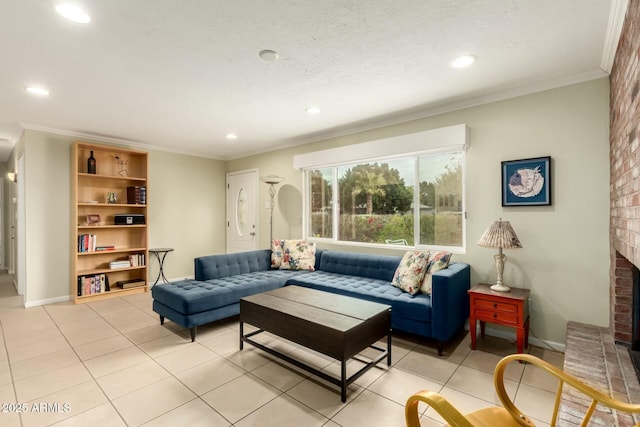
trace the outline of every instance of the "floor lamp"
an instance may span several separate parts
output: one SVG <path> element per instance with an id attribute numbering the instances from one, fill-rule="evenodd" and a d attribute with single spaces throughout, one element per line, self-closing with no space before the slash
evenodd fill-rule
<path id="1" fill-rule="evenodd" d="M 284 178 L 279 176 L 273 175 L 268 175 L 259 179 L 269 185 L 268 193 L 270 197 L 270 236 L 269 245 L 273 240 L 273 212 L 275 204 L 274 200 L 275 198 L 276 190 L 275 186 L 284 180 Z"/>

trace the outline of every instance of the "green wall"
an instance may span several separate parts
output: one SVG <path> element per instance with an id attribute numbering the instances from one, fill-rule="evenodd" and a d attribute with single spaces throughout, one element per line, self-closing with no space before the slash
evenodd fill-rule
<path id="1" fill-rule="evenodd" d="M 467 155 L 467 247 L 465 253 L 454 255 L 454 259 L 472 264 L 472 283 L 495 280 L 494 250 L 477 246 L 476 242 L 488 224 L 500 217 L 511 222 L 523 245 L 522 249 L 505 251 L 508 259 L 504 275 L 507 284 L 532 289 L 531 328 L 532 336 L 555 342 L 563 343 L 567 319 L 604 326 L 608 325 L 609 295 L 609 144 L 609 87 L 606 78 L 448 113 L 225 162 L 149 149 L 149 247 L 175 247 L 165 262 L 166 277 L 179 278 L 193 275 L 193 257 L 225 252 L 225 173 L 256 168 L 261 176 L 276 174 L 286 179 L 278 188 L 274 213 L 274 236 L 282 238 L 302 237 L 302 175 L 293 166 L 293 155 L 453 125 L 466 124 L 470 130 L 470 144 Z M 26 220 L 27 306 L 68 298 L 70 274 L 70 146 L 76 137 L 26 130 L 12 154 L 7 169 L 13 170 L 20 155 L 25 154 Z M 500 161 L 548 155 L 553 159 L 553 205 L 546 207 L 500 207 Z M 268 248 L 269 226 L 267 185 L 259 183 L 259 247 Z M 320 245 L 326 248 L 354 251 L 371 251 L 354 245 Z M 151 262 L 150 277 L 156 277 L 157 263 Z M 375 252 L 400 254 L 402 249 L 388 249 Z M 82 139 L 88 142 L 105 143 L 98 140 Z"/>
<path id="2" fill-rule="evenodd" d="M 225 164 L 221 161 L 153 150 L 149 150 L 148 217 L 148 247 L 172 247 L 176 250 L 168 255 L 165 262 L 165 275 L 169 278 L 183 278 L 193 275 L 193 259 L 198 256 L 225 252 L 225 209 L 224 204 Z M 13 166 L 24 153 L 26 173 L 25 179 L 26 243 L 26 305 L 33 305 L 64 299 L 69 295 L 71 273 L 70 226 L 70 197 L 71 183 L 70 170 L 71 144 L 79 138 L 43 132 L 26 130 L 9 161 Z M 158 270 L 156 260 L 150 260 L 149 279 L 155 278 Z M 82 139 L 82 141 L 105 144 L 99 140 Z M 125 148 L 140 148 L 120 145 Z"/>
<path id="3" fill-rule="evenodd" d="M 532 336 L 555 342 L 564 342 L 567 321 L 572 320 L 604 326 L 608 326 L 609 294 L 609 246 L 608 242 L 609 200 L 609 84 L 607 78 L 597 80 L 474 107 L 426 118 L 227 162 L 227 172 L 258 167 L 260 176 L 275 174 L 284 176 L 285 180 L 279 188 L 274 216 L 274 237 L 299 238 L 302 234 L 301 224 L 302 212 L 298 201 L 302 199 L 302 174 L 293 167 L 293 155 L 464 123 L 470 128 L 470 140 L 467 155 L 467 253 L 454 255 L 454 259 L 470 263 L 472 268 L 472 283 L 494 281 L 496 276 L 493 257 L 495 250 L 475 245 L 485 228 L 493 221 L 502 218 L 511 222 L 523 245 L 522 249 L 505 251 L 508 258 L 504 274 L 505 282 L 512 286 L 530 288 L 532 293 L 531 328 Z M 501 161 L 535 157 L 552 156 L 552 206 L 502 208 L 501 203 Z M 268 247 L 268 215 L 260 215 L 260 247 Z M 321 247 L 353 251 L 371 251 L 357 245 L 321 245 Z M 266 187 L 262 186 L 258 205 L 262 207 L 267 200 Z M 393 249 L 376 252 L 393 253 Z"/>

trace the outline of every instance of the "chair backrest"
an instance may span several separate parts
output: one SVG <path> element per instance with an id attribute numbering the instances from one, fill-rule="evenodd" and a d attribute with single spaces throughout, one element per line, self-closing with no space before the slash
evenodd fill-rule
<path id="1" fill-rule="evenodd" d="M 550 426 L 555 426 L 558 418 L 558 413 L 562 395 L 563 387 L 569 386 L 579 391 L 591 399 L 591 403 L 586 412 L 581 425 L 585 426 L 588 424 L 595 409 L 598 404 L 622 412 L 640 414 L 640 404 L 634 404 L 620 401 L 609 396 L 545 361 L 529 354 L 514 354 L 505 357 L 498 362 L 494 372 L 494 382 L 497 394 L 507 411 L 514 417 L 521 417 L 522 413 L 515 406 L 507 394 L 504 383 L 504 374 L 507 364 L 514 361 L 523 361 L 531 364 L 545 371 L 559 380 Z M 640 427 L 640 422 L 634 425 Z"/>
<path id="2" fill-rule="evenodd" d="M 545 371 L 558 379 L 558 384 L 550 427 L 556 426 L 562 393 L 565 386 L 574 388 L 591 399 L 591 403 L 584 415 L 581 426 L 587 426 L 597 405 L 627 413 L 640 414 L 640 404 L 634 404 L 620 401 L 609 396 L 584 383 L 578 379 L 545 361 L 528 354 L 514 354 L 505 357 L 498 362 L 494 371 L 494 382 L 496 393 L 504 407 L 493 407 L 482 409 L 466 415 L 462 414 L 443 397 L 436 393 L 426 390 L 413 394 L 407 401 L 405 409 L 405 418 L 408 427 L 420 427 L 418 412 L 418 406 L 419 402 L 427 403 L 443 417 L 451 426 L 467 427 L 490 426 L 494 427 L 503 426 L 520 426 L 531 427 L 535 425 L 532 420 L 520 411 L 511 400 L 505 388 L 504 379 L 504 374 L 507 364 L 516 361 L 523 361 L 531 364 Z M 640 423 L 636 423 L 634 427 L 640 427 Z"/>

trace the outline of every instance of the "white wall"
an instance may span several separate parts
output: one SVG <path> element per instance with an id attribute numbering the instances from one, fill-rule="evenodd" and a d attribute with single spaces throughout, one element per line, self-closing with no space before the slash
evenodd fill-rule
<path id="1" fill-rule="evenodd" d="M 224 187 L 225 177 L 224 162 L 151 150 L 149 158 L 148 230 L 150 247 L 167 246 L 175 248 L 175 252 L 168 255 L 165 264 L 165 275 L 170 278 L 179 278 L 193 275 L 193 259 L 197 256 L 224 252 Z M 27 276 L 25 305 L 31 305 L 65 299 L 69 297 L 71 252 L 70 196 L 71 186 L 70 171 L 71 143 L 78 139 L 74 137 L 26 130 L 9 163 L 16 162 L 20 152 L 24 151 L 26 170 L 25 182 L 26 188 L 26 256 Z M 150 278 L 154 278 L 157 271 L 157 262 L 150 261 Z M 104 143 L 98 140 L 84 140 L 95 143 Z"/>
<path id="2" fill-rule="evenodd" d="M 609 252 L 608 236 L 609 210 L 609 85 L 607 78 L 597 80 L 373 130 L 228 162 L 227 172 L 258 167 L 261 175 L 276 174 L 286 177 L 277 194 L 278 201 L 274 214 L 274 236 L 282 238 L 301 237 L 301 174 L 292 168 L 293 155 L 458 124 L 467 124 L 470 129 L 470 145 L 467 158 L 467 203 L 468 213 L 466 254 L 453 257 L 472 265 L 472 283 L 495 280 L 494 249 L 479 247 L 475 244 L 487 226 L 500 217 L 511 222 L 523 245 L 523 249 L 505 251 L 508 259 L 504 275 L 506 284 L 532 289 L 531 330 L 533 336 L 556 342 L 564 342 L 567 321 L 572 320 L 604 326 L 608 326 Z M 500 161 L 547 156 L 552 156 L 553 190 L 553 205 L 548 207 L 501 207 Z M 260 217 L 260 247 L 268 247 L 268 215 L 266 211 Z M 260 207 L 267 201 L 267 190 L 265 186 L 260 192 Z M 357 251 L 369 250 L 355 247 L 339 246 L 334 249 Z"/>

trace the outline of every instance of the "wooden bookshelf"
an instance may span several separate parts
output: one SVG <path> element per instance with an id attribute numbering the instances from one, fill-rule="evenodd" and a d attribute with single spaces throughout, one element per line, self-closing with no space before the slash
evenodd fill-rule
<path id="1" fill-rule="evenodd" d="M 148 165 L 148 156 L 146 152 L 80 142 L 72 144 L 71 155 L 72 170 L 71 175 L 72 210 L 71 221 L 71 282 L 70 287 L 72 299 L 75 303 L 94 301 L 105 298 L 148 291 L 148 233 L 147 229 L 148 193 L 147 177 Z M 88 288 L 83 286 L 79 287 L 79 278 L 98 276 L 105 274 L 111 290 L 98 292 L 99 285 L 94 287 L 89 294 L 84 291 Z M 146 198 L 143 203 L 127 203 L 127 187 L 145 187 Z M 143 255 L 145 264 L 115 269 L 110 268 L 110 262 L 124 260 L 137 255 Z M 131 215 L 144 215 L 145 224 L 120 225 L 115 223 L 115 217 L 120 214 Z M 146 281 L 146 286 L 125 289 L 116 287 L 116 282 L 134 279 Z M 96 174 L 88 174 L 87 163 L 91 150 L 96 161 Z M 81 246 L 79 238 L 84 235 L 95 236 L 85 248 Z M 117 198 L 116 203 L 108 203 L 107 193 L 115 193 Z M 95 246 L 113 246 L 113 250 L 93 250 Z"/>

